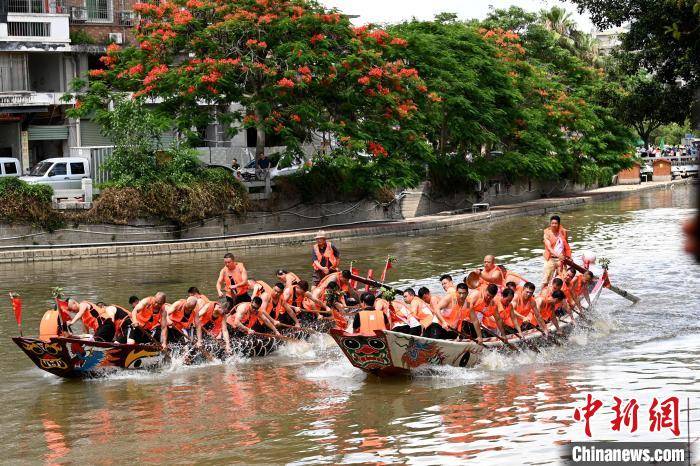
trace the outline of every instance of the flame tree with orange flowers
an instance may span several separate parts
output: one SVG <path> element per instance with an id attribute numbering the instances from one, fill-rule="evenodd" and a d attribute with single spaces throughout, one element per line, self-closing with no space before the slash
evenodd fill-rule
<path id="1" fill-rule="evenodd" d="M 136 30 L 137 45 L 123 48 L 111 44 L 101 59 L 105 69 L 91 71 L 89 83 L 77 82 L 78 114 L 106 108 L 116 95 L 130 95 L 137 101 L 157 102 L 158 112 L 172 117 L 174 127 L 186 138 L 197 139 L 195 128 L 216 121 L 236 130 L 255 128 L 257 132 L 256 158 L 264 153 L 266 135 L 275 134 L 291 152 L 301 153 L 302 143 L 310 141 L 313 133 L 340 142 L 334 150 L 346 154 L 368 153 L 375 164 L 389 167 L 396 163 L 419 167 L 431 152 L 421 134 L 418 108 L 437 97 L 430 94 L 417 72 L 401 58 L 407 42 L 375 27 L 353 27 L 346 16 L 306 0 L 166 0 L 137 3 L 134 8 L 142 16 Z M 217 111 L 208 111 L 202 104 Z"/>

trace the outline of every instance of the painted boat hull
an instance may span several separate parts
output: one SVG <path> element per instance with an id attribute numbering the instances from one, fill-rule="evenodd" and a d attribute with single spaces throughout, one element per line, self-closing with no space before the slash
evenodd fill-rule
<path id="1" fill-rule="evenodd" d="M 122 344 L 92 341 L 75 337 L 52 337 L 48 342 L 36 338 L 14 337 L 13 340 L 35 364 L 39 368 L 60 377 L 72 379 L 101 377 L 120 370 L 136 370 L 155 369 L 163 363 L 163 356 L 158 345 Z"/>
<path id="2" fill-rule="evenodd" d="M 473 341 L 461 341 L 430 339 L 391 331 L 375 331 L 375 336 L 366 336 L 346 333 L 336 328 L 329 332 L 352 365 L 368 373 L 379 376 L 410 375 L 411 371 L 424 366 L 448 366 L 469 368 L 478 364 L 486 352 L 494 350 L 499 351 L 510 351 L 498 338 L 485 338 L 483 347 Z M 539 346 L 552 345 L 551 340 L 545 338 L 539 330 L 533 329 L 523 333 L 524 339 L 529 344 Z M 560 319 L 560 330 L 567 336 L 573 328 L 567 315 Z M 514 335 L 509 335 L 507 341 L 517 348 L 527 348 L 526 344 Z M 555 331 L 554 325 L 550 324 L 550 330 Z"/>

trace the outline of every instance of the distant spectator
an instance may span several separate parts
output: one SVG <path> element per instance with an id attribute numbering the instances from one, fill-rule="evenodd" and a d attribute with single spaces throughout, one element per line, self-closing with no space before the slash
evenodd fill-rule
<path id="1" fill-rule="evenodd" d="M 234 158 L 231 165 L 231 168 L 236 171 L 240 169 L 240 166 L 237 160 L 237 159 Z"/>
<path id="2" fill-rule="evenodd" d="M 263 170 L 268 170 L 270 167 L 270 161 L 265 153 L 264 155 L 263 153 L 262 158 L 261 157 L 258 161 L 258 167 Z"/>

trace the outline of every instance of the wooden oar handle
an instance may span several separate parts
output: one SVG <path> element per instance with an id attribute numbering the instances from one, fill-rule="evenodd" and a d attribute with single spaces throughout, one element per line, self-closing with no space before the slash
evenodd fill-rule
<path id="1" fill-rule="evenodd" d="M 397 289 L 378 281 L 364 277 L 359 276 L 351 273 L 350 275 L 350 279 L 376 288 L 385 288 L 395 293 L 402 294 L 402 290 Z"/>

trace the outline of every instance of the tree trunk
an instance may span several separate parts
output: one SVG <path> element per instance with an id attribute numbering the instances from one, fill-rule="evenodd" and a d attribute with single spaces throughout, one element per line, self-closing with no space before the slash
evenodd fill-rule
<path id="1" fill-rule="evenodd" d="M 256 141 L 256 151 L 255 156 L 256 160 L 260 160 L 264 154 L 265 148 L 265 129 L 263 125 L 263 117 L 260 112 L 256 110 L 257 123 L 256 130 L 257 134 Z"/>

